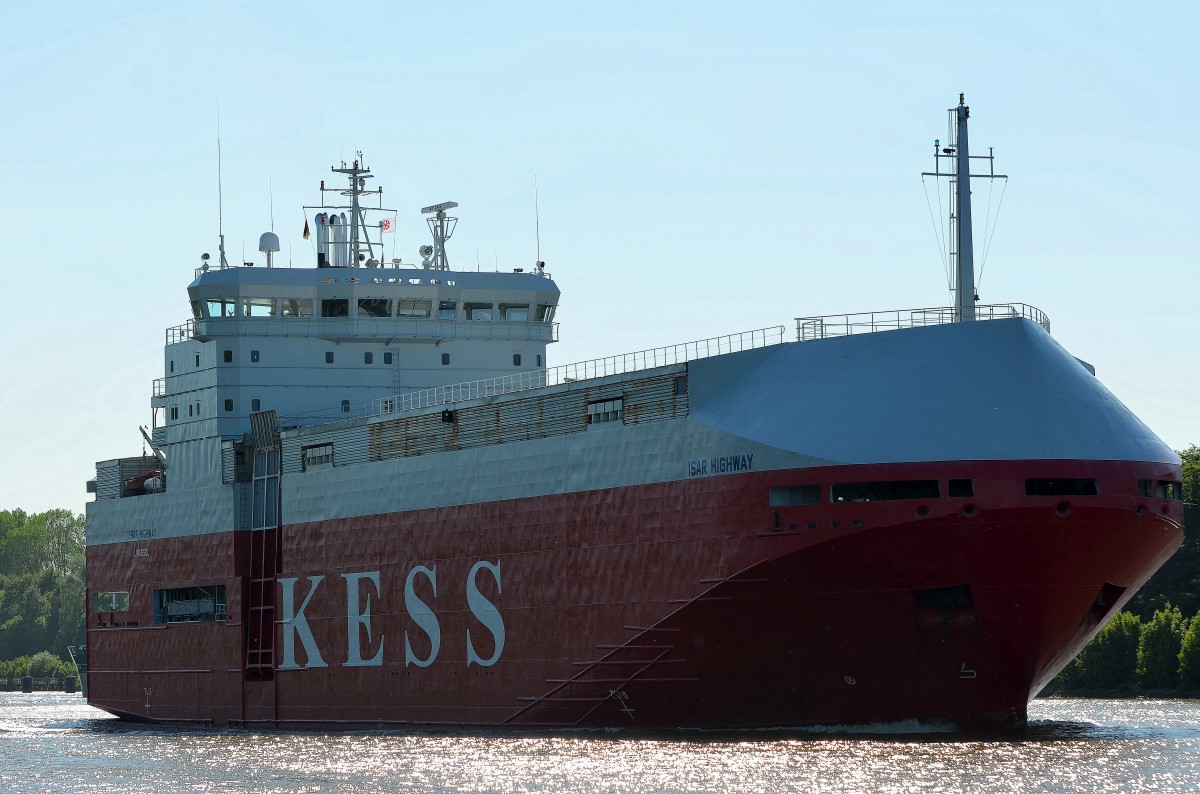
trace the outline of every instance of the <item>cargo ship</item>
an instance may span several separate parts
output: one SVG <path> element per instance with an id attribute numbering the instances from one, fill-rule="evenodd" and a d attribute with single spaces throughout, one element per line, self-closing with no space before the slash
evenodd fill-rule
<path id="1" fill-rule="evenodd" d="M 235 264 L 205 254 L 188 289 L 191 318 L 166 332 L 162 378 L 154 381 L 143 455 L 98 462 L 87 509 L 88 702 L 127 720 L 269 727 L 490 726 L 523 729 L 752 729 L 910 721 L 1011 729 L 1025 724 L 1028 703 L 1181 544 L 1180 458 L 1050 335 L 1047 316 L 1026 304 L 981 304 L 974 293 L 970 178 L 996 176 L 967 146 L 968 108 L 961 97 L 930 174 L 952 182 L 953 306 L 831 316 L 570 365 L 549 366 L 560 291 L 544 265 L 493 274 L 452 269 L 447 246 L 456 224 L 454 201 L 424 207 L 433 240 L 412 264 L 383 256 L 394 217 L 361 157 L 331 169 L 344 186 L 321 189 L 321 205 L 304 208 L 315 258 L 307 267 L 277 267 L 278 235 L 262 235 L 260 262 Z"/>

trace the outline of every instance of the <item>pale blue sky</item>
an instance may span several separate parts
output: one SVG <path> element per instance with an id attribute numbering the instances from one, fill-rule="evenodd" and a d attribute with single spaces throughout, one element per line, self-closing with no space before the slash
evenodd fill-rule
<path id="1" fill-rule="evenodd" d="M 428 236 L 418 209 L 443 200 L 459 201 L 460 226 L 448 249 L 457 268 L 530 266 L 536 257 L 532 187 L 537 176 L 543 258 L 563 292 L 553 365 L 783 323 L 792 332 L 795 316 L 948 304 L 945 280 L 919 174 L 931 166 L 931 141 L 946 136 L 946 112 L 963 90 L 972 109 L 972 148 L 995 147 L 998 170 L 1011 176 L 980 286 L 984 302 L 1024 301 L 1048 313 L 1054 335 L 1174 448 L 1199 442 L 1197 188 L 1200 184 L 1197 11 L 1187 3 L 643 3 L 65 3 L 7 8 L 1 38 L 4 244 L 0 250 L 5 311 L 0 315 L 0 439 L 0 509 L 82 509 L 95 460 L 140 453 L 139 424 L 148 424 L 151 380 L 162 375 L 163 330 L 187 320 L 186 287 L 202 252 L 217 252 L 216 115 L 220 105 L 226 239 L 231 261 L 256 258 L 257 236 L 269 227 L 271 190 L 283 262 L 310 263 L 300 204 L 313 202 L 330 166 L 361 149 L 400 218 L 396 254 L 411 262 Z M 986 216 L 987 186 L 976 185 L 976 237 Z"/>

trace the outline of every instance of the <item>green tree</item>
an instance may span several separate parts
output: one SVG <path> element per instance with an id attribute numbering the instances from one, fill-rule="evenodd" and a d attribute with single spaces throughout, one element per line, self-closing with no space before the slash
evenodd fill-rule
<path id="1" fill-rule="evenodd" d="M 1168 604 L 1164 609 L 1157 610 L 1149 622 L 1143 625 L 1140 633 L 1137 651 L 1136 682 L 1142 690 L 1167 690 L 1176 688 L 1178 684 L 1178 672 L 1182 641 L 1187 625 L 1179 609 Z"/>
<path id="2" fill-rule="evenodd" d="M 1136 615 L 1121 610 L 1107 623 L 1059 678 L 1059 683 L 1066 691 L 1077 692 L 1106 693 L 1129 692 L 1133 686 L 1142 624 Z"/>
<path id="3" fill-rule="evenodd" d="M 1200 500 L 1200 447 L 1194 444 L 1187 449 L 1177 452 L 1183 462 L 1183 493 L 1184 501 L 1195 504 Z"/>
<path id="4" fill-rule="evenodd" d="M 1179 655 L 1179 685 L 1184 691 L 1195 692 L 1200 691 L 1200 614 L 1196 614 L 1189 622 L 1188 628 L 1184 634 Z"/>
<path id="5" fill-rule="evenodd" d="M 63 658 L 67 653 L 67 646 L 82 643 L 84 639 L 85 611 L 84 554 L 85 548 L 84 519 L 65 510 L 54 510 L 32 515 L 19 510 L 0 511 L 0 659 L 12 659 L 48 650 Z"/>

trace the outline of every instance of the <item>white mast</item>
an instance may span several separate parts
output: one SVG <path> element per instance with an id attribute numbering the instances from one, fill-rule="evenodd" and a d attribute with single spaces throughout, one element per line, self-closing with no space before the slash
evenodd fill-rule
<path id="1" fill-rule="evenodd" d="M 989 173 L 976 175 L 975 178 L 997 178 L 1008 179 L 1006 175 L 995 175 L 991 148 L 988 155 L 972 157 L 969 152 L 968 137 L 969 107 L 965 105 L 965 95 L 960 93 L 959 106 L 949 109 L 953 140 L 944 148 L 935 140 L 935 172 L 923 172 L 921 176 L 948 177 L 954 186 L 955 201 L 951 205 L 949 218 L 953 236 L 951 256 L 954 260 L 954 277 L 951 289 L 954 295 L 955 322 L 975 321 L 977 299 L 975 287 L 970 179 L 970 159 L 988 159 Z M 954 169 L 948 172 L 939 171 L 941 159 L 954 159 Z"/>
<path id="2" fill-rule="evenodd" d="M 974 321 L 976 300 L 973 261 L 970 177 L 968 141 L 968 129 L 969 107 L 964 104 L 964 95 L 960 92 L 960 103 L 954 110 L 956 124 L 956 175 L 955 184 L 957 219 L 956 301 L 957 319 L 961 321 Z"/>

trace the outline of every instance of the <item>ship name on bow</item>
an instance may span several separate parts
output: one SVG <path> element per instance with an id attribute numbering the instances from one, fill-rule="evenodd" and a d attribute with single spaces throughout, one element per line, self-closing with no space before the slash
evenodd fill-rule
<path id="1" fill-rule="evenodd" d="M 753 470 L 753 454 L 735 454 L 726 456 L 720 456 L 708 458 L 694 459 L 688 461 L 688 477 L 699 477 Z"/>

